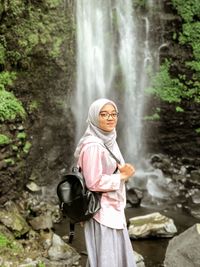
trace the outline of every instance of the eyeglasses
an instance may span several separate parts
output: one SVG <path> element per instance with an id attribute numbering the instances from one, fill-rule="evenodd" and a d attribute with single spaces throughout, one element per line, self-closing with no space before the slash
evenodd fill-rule
<path id="1" fill-rule="evenodd" d="M 110 115 L 112 119 L 116 119 L 118 117 L 119 113 L 115 112 L 111 113 L 105 112 L 100 112 L 100 114 L 98 115 L 100 115 L 102 119 L 109 119 Z"/>

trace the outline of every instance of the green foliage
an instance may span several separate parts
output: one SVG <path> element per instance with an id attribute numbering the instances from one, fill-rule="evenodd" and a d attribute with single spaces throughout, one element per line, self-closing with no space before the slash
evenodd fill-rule
<path id="1" fill-rule="evenodd" d="M 14 94 L 5 90 L 6 87 L 12 85 L 14 80 L 16 79 L 16 74 L 17 73 L 13 72 L 4 71 L 0 73 L 0 121 L 11 120 L 15 119 L 17 115 L 23 118 L 25 117 L 25 111 L 23 107 L 21 102 L 14 96 Z"/>
<path id="2" fill-rule="evenodd" d="M 147 116 L 144 117 L 144 120 L 149 121 L 155 121 L 160 119 L 160 114 L 159 116 L 160 110 L 160 108 L 156 108 L 156 110 L 154 114 Z"/>
<path id="3" fill-rule="evenodd" d="M 9 137 L 3 134 L 0 134 L 0 147 L 2 145 L 6 145 L 10 143 L 11 141 Z"/>
<path id="4" fill-rule="evenodd" d="M 48 6 L 51 8 L 55 8 L 63 1 L 61 0 L 46 0 L 47 7 Z"/>
<path id="5" fill-rule="evenodd" d="M 196 131 L 196 133 L 200 134 L 200 128 L 198 128 L 194 131 Z"/>
<path id="6" fill-rule="evenodd" d="M 0 90 L 4 90 L 6 86 L 14 84 L 13 83 L 13 79 L 14 81 L 16 77 L 16 73 L 15 72 L 11 72 L 6 71 L 2 72 L 0 74 Z"/>
<path id="7" fill-rule="evenodd" d="M 164 64 L 160 66 L 160 71 L 152 78 L 151 87 L 146 90 L 149 93 L 151 93 L 161 98 L 161 99 L 170 103 L 175 102 L 179 103 L 183 94 L 184 90 L 186 89 L 183 83 L 182 84 L 178 78 L 171 79 L 169 72 L 170 62 L 166 60 Z"/>
<path id="8" fill-rule="evenodd" d="M 0 64 L 4 64 L 5 62 L 5 49 L 1 43 L 0 45 Z"/>
<path id="9" fill-rule="evenodd" d="M 9 92 L 5 90 L 0 90 L 0 121 L 11 120 L 11 121 L 15 119 L 18 116 L 24 119 L 26 114 L 21 102 L 16 98 L 12 92 Z"/>
<path id="10" fill-rule="evenodd" d="M 38 110 L 39 108 L 39 102 L 35 100 L 32 100 L 28 107 L 29 112 L 32 113 Z"/>
<path id="11" fill-rule="evenodd" d="M 176 112 L 184 112 L 184 109 L 179 106 L 176 107 Z"/>
<path id="12" fill-rule="evenodd" d="M 31 61 L 32 54 L 40 54 L 48 56 L 51 58 L 58 58 L 61 54 L 61 47 L 66 37 L 66 29 L 65 25 L 67 25 L 64 10 L 65 9 L 61 9 L 60 16 L 57 16 L 58 10 L 55 9 L 64 4 L 62 0 L 49 0 L 41 1 L 39 5 L 38 5 L 37 1 L 27 1 L 15 0 L 9 2 L 6 10 L 6 14 L 9 18 L 11 24 L 8 31 L 5 23 L 2 28 L 2 33 L 5 38 L 3 46 L 0 39 L 0 61 L 5 62 L 7 59 L 11 64 L 16 65 L 19 61 L 22 66 L 30 67 Z"/>
<path id="13" fill-rule="evenodd" d="M 39 262 L 38 265 L 38 267 L 45 267 L 45 263 L 41 262 Z"/>
<path id="14" fill-rule="evenodd" d="M 3 251 L 7 251 L 10 250 L 15 253 L 20 253 L 22 248 L 14 241 L 16 240 L 12 240 L 9 238 L 4 234 L 0 232 L 0 254 L 3 255 Z"/>
<path id="15" fill-rule="evenodd" d="M 152 114 L 154 115 L 146 116 L 145 115 L 144 120 L 148 121 L 152 121 L 159 120 L 160 119 L 160 115 L 157 113 Z"/>
<path id="16" fill-rule="evenodd" d="M 24 153 L 28 154 L 28 152 L 29 152 L 32 145 L 29 141 L 26 141 L 26 142 L 23 148 Z"/>
<path id="17" fill-rule="evenodd" d="M 183 20 L 182 31 L 179 35 L 179 41 L 181 45 L 186 45 L 192 47 L 193 58 L 189 61 L 185 62 L 185 65 L 189 70 L 190 73 L 192 69 L 192 75 L 185 80 L 185 84 L 188 88 L 188 92 L 185 92 L 184 96 L 186 97 L 193 98 L 195 102 L 200 102 L 200 0 L 189 0 L 185 1 L 181 0 L 172 0 L 172 3 L 177 10 L 178 14 L 182 17 Z"/>
<path id="18" fill-rule="evenodd" d="M 9 245 L 10 244 L 10 240 L 4 235 L 1 233 L 0 234 L 0 248 L 3 247 L 5 247 Z"/>
<path id="19" fill-rule="evenodd" d="M 4 159 L 4 160 L 8 165 L 13 166 L 15 165 L 15 160 L 12 158 L 6 158 L 8 159 Z"/>
<path id="20" fill-rule="evenodd" d="M 194 18 L 194 16 L 198 15 L 199 17 L 200 11 L 200 1 L 198 0 L 172 0 L 172 2 L 174 6 L 177 10 L 179 14 L 180 14 L 184 21 L 188 22 L 192 22 Z"/>
<path id="21" fill-rule="evenodd" d="M 20 132 L 17 134 L 17 138 L 22 140 L 26 139 L 27 136 L 25 132 Z"/>

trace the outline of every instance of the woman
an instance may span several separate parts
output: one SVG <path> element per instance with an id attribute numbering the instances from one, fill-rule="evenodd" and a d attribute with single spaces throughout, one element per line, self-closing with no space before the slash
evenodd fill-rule
<path id="1" fill-rule="evenodd" d="M 130 164 L 125 163 L 116 141 L 116 127 L 118 119 L 118 110 L 116 104 L 112 101 L 104 98 L 94 101 L 89 109 L 87 122 L 88 126 L 84 135 L 80 140 L 75 152 L 75 156 L 78 160 L 78 164 L 81 168 L 88 188 L 93 191 L 102 192 L 101 197 L 101 208 L 92 219 L 84 223 L 84 227 L 86 246 L 88 254 L 88 259 L 87 266 L 94 267 L 136 267 L 132 247 L 127 230 L 126 221 L 124 210 L 126 204 L 125 183 L 135 172 L 134 167 Z M 121 163 L 119 165 L 108 150 L 109 149 Z"/>

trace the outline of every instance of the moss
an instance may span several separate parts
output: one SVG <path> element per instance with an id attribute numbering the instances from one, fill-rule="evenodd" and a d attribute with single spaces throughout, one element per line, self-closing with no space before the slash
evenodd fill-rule
<path id="1" fill-rule="evenodd" d="M 184 112 L 184 109 L 179 106 L 176 107 L 176 112 Z"/>
<path id="2" fill-rule="evenodd" d="M 14 151 L 18 151 L 18 146 L 14 145 L 12 145 L 12 150 Z"/>
<path id="3" fill-rule="evenodd" d="M 0 134 L 0 146 L 9 144 L 11 141 L 9 137 L 3 134 Z"/>
<path id="4" fill-rule="evenodd" d="M 12 63 L 12 65 L 19 66 L 26 66 L 26 68 L 31 68 L 31 59 L 33 54 L 48 57 L 53 59 L 61 56 L 61 47 L 67 38 L 67 27 L 64 27 L 67 25 L 65 13 L 64 4 L 62 0 L 51 0 L 41 1 L 39 5 L 36 1 L 30 1 L 26 2 L 14 0 L 9 2 L 6 14 L 11 24 L 8 32 L 6 26 L 3 32 L 5 38 L 4 51 L 4 61 L 6 60 Z M 8 20 L 5 21 L 3 25 L 7 26 Z M 57 15 L 60 8 L 59 16 Z"/>
<path id="5" fill-rule="evenodd" d="M 200 128 L 198 128 L 194 131 L 196 131 L 196 133 L 200 134 Z"/>
<path id="6" fill-rule="evenodd" d="M 24 146 L 23 149 L 24 153 L 28 154 L 28 152 L 29 152 L 32 145 L 29 141 L 27 141 Z"/>
<path id="7" fill-rule="evenodd" d="M 8 246 L 10 244 L 10 240 L 4 235 L 1 233 L 0 234 L 0 248 Z"/>
<path id="8" fill-rule="evenodd" d="M 30 113 L 32 113 L 37 110 L 39 109 L 39 102 L 35 100 L 32 100 L 31 103 L 30 103 L 28 108 Z"/>
<path id="9" fill-rule="evenodd" d="M 144 120 L 148 121 L 152 121 L 159 120 L 160 119 L 160 115 L 158 113 L 154 113 L 154 114 L 150 116 L 146 116 L 145 115 Z"/>
<path id="10" fill-rule="evenodd" d="M 23 140 L 26 139 L 27 136 L 25 132 L 19 132 L 17 135 L 17 139 Z"/>
<path id="11" fill-rule="evenodd" d="M 9 92 L 5 90 L 0 90 L 0 121 L 11 121 L 15 119 L 18 116 L 24 119 L 26 115 L 26 113 L 20 100 L 17 99 L 12 92 Z"/>
<path id="12" fill-rule="evenodd" d="M 7 164 L 11 166 L 15 165 L 15 160 L 12 158 L 6 158 L 8 159 L 4 159 L 4 160 Z"/>
<path id="13" fill-rule="evenodd" d="M 8 237 L 4 234 L 0 232 L 0 254 L 3 255 L 5 253 L 9 253 L 10 250 L 10 254 L 16 253 L 20 253 L 22 250 L 22 248 L 15 240 Z"/>

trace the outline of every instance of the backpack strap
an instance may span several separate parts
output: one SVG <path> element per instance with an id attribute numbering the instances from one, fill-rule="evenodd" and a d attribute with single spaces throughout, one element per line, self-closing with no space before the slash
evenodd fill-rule
<path id="1" fill-rule="evenodd" d="M 106 144 L 104 144 L 105 148 L 109 151 L 110 155 L 114 158 L 117 163 L 120 164 L 120 161 L 113 153 L 108 147 Z"/>

